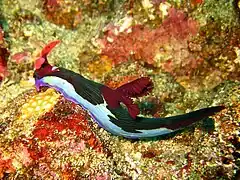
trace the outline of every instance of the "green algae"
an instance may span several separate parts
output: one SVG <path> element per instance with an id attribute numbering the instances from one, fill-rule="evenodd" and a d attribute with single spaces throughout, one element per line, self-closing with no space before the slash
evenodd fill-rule
<path id="1" fill-rule="evenodd" d="M 239 26 L 239 17 L 235 7 L 234 6 L 234 1 L 236 0 L 231 0 L 227 1 L 223 0 L 206 0 L 201 7 L 200 10 L 193 12 L 194 16 L 198 19 L 201 24 L 205 24 L 212 21 L 216 22 L 220 25 L 222 29 L 225 29 L 230 27 Z"/>

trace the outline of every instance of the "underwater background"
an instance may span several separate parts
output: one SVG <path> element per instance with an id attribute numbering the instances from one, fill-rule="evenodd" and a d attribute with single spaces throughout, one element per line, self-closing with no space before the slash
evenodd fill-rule
<path id="1" fill-rule="evenodd" d="M 0 179 L 94 179 L 99 180 L 122 179 L 205 179 L 239 179 L 240 162 L 240 0 L 234 0 L 49 0 L 0 0 Z M 53 89 L 43 89 L 40 93 L 35 90 L 33 75 L 34 69 L 34 62 L 38 58 L 43 47 L 53 40 L 61 40 L 61 44 L 54 48 L 48 57 L 49 63 L 72 70 L 90 79 L 104 84 L 114 88 L 143 76 L 150 77 L 155 87 L 150 94 L 135 100 L 141 110 L 142 115 L 152 117 L 163 117 L 177 115 L 212 106 L 223 105 L 227 108 L 212 117 L 199 122 L 174 134 L 143 140 L 130 140 L 112 135 L 94 123 L 88 113 L 79 106 L 67 100 Z"/>

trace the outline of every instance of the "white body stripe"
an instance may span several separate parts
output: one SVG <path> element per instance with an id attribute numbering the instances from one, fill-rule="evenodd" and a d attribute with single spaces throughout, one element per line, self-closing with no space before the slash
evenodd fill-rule
<path id="1" fill-rule="evenodd" d="M 170 132 L 174 132 L 171 130 L 166 128 L 162 128 L 150 130 L 137 130 L 141 132 L 142 133 L 133 133 L 125 131 L 120 128 L 110 121 L 109 115 L 113 117 L 116 117 L 107 109 L 107 105 L 105 101 L 103 104 L 95 105 L 91 104 L 91 103 L 83 98 L 78 94 L 76 92 L 72 84 L 71 84 L 67 81 L 58 77 L 52 76 L 46 76 L 39 80 L 38 80 L 37 84 L 40 86 L 46 86 L 55 88 L 55 89 L 63 94 L 65 98 L 79 105 L 90 113 L 91 116 L 100 126 L 113 134 L 123 136 L 129 138 L 140 138 L 157 136 L 170 133 Z"/>

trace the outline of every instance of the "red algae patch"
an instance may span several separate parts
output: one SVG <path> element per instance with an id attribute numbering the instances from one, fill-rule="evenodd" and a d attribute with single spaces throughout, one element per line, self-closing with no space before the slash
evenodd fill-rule
<path id="1" fill-rule="evenodd" d="M 2 179 L 4 177 L 4 173 L 14 173 L 15 171 L 15 169 L 12 164 L 12 160 L 11 159 L 7 159 L 2 157 L 2 153 L 0 150 L 0 178 Z"/>
<path id="2" fill-rule="evenodd" d="M 4 32 L 0 26 L 0 82 L 2 81 L 4 77 L 8 75 L 9 73 L 7 69 L 7 60 L 9 56 L 9 53 L 7 49 L 5 40 L 4 39 Z"/>
<path id="3" fill-rule="evenodd" d="M 24 174 L 25 170 L 28 169 L 35 168 L 35 172 L 28 172 L 28 175 L 41 176 L 45 173 L 44 177 L 57 176 L 73 177 L 76 170 L 76 168 L 69 172 L 73 163 L 76 166 L 81 167 L 80 161 L 85 162 L 83 157 L 87 153 L 94 153 L 103 154 L 103 144 L 94 132 L 89 124 L 90 117 L 88 115 L 81 107 L 62 98 L 58 98 L 61 96 L 51 89 L 48 90 L 35 95 L 26 102 L 20 111 L 22 113 L 16 121 L 12 123 L 9 131 L 7 131 L 10 143 L 1 144 L 0 152 L 5 152 L 0 155 L 0 177 L 4 177 L 6 173 L 14 174 L 17 169 L 17 173 Z M 51 103 L 51 106 L 46 104 L 44 105 L 45 109 L 40 107 L 44 101 Z M 57 98 L 53 103 L 51 98 Z M 61 163 L 56 163 L 56 161 L 61 161 Z M 48 97 L 49 93 L 53 95 Z M 30 113 L 29 117 L 26 112 Z"/>
<path id="4" fill-rule="evenodd" d="M 44 12 L 45 15 L 47 20 L 57 25 L 61 25 L 65 26 L 65 28 L 69 29 L 73 29 L 75 28 L 81 23 L 82 19 L 82 14 L 81 10 L 79 6 L 77 6 L 78 2 L 76 1 L 72 1 L 52 0 L 44 0 L 43 6 Z"/>
<path id="5" fill-rule="evenodd" d="M 135 25 L 126 29 L 121 33 L 118 26 L 109 26 L 106 31 L 104 37 L 100 41 L 102 49 L 102 54 L 107 56 L 112 59 L 114 64 L 119 64 L 127 61 L 131 59 L 138 61 L 140 60 L 147 63 L 156 65 L 154 58 L 159 48 L 170 41 L 173 37 L 177 41 L 181 41 L 189 39 L 191 36 L 195 36 L 198 31 L 198 23 L 191 18 L 187 18 L 185 14 L 181 11 L 171 8 L 169 11 L 169 15 L 157 29 L 151 29 L 143 25 Z"/>
<path id="6" fill-rule="evenodd" d="M 80 113 L 66 116 L 62 118 L 58 117 L 51 113 L 46 113 L 48 114 L 44 115 L 49 117 L 46 119 L 42 118 L 38 120 L 39 121 L 35 124 L 35 128 L 33 131 L 33 137 L 36 138 L 41 141 L 59 141 L 65 137 L 69 136 L 73 136 L 79 139 L 84 140 L 78 143 L 74 142 L 73 144 L 75 144 L 76 148 L 80 149 L 84 149 L 85 145 L 85 144 L 97 150 L 101 151 L 101 145 L 96 138 L 95 138 L 93 133 L 88 125 L 88 122 L 84 113 Z"/>

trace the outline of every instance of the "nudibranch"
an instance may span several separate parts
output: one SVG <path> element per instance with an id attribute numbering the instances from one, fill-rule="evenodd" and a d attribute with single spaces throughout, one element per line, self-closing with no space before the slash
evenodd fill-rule
<path id="1" fill-rule="evenodd" d="M 49 64 L 47 57 L 49 53 L 60 41 L 57 40 L 50 43 L 42 50 L 40 57 L 36 60 L 34 68 L 35 68 L 34 76 L 35 80 L 35 84 L 37 91 L 42 86 L 50 87 L 61 93 L 66 99 L 81 106 L 83 108 L 88 111 L 91 116 L 96 123 L 103 128 L 114 135 L 121 136 L 132 139 L 136 139 L 152 137 L 168 134 L 183 128 L 214 114 L 225 108 L 222 106 L 218 106 L 206 108 L 195 111 L 185 114 L 176 116 L 161 118 L 150 118 L 139 116 L 139 109 L 137 105 L 133 103 L 132 98 L 135 97 L 139 97 L 147 94 L 154 87 L 149 77 L 142 77 L 129 83 L 123 85 L 116 89 L 112 89 L 100 83 L 92 81 L 70 70 L 60 67 L 56 67 Z"/>

